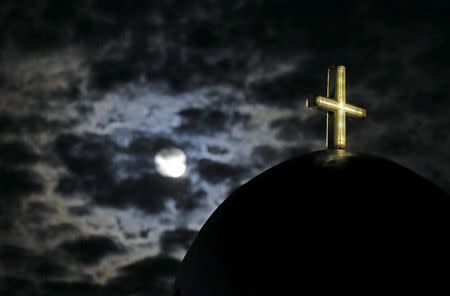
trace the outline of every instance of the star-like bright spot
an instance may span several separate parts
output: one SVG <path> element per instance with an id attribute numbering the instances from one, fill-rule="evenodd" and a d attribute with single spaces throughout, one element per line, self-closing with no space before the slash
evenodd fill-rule
<path id="1" fill-rule="evenodd" d="M 181 149 L 175 148 L 169 148 L 167 149 L 163 149 L 158 152 L 155 156 L 154 161 L 155 161 L 156 169 L 161 175 L 168 177 L 177 178 L 183 176 L 186 170 L 186 162 L 187 158 L 185 153 Z"/>

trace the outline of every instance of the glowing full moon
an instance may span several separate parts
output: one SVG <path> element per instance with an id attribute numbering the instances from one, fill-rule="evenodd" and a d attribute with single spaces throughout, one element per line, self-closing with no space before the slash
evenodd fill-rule
<path id="1" fill-rule="evenodd" d="M 186 169 L 186 162 L 187 158 L 185 153 L 181 149 L 175 148 L 170 148 L 166 149 L 162 149 L 155 155 L 154 162 L 155 160 L 156 170 L 162 175 L 168 177 L 176 178 L 180 177 L 185 173 Z"/>

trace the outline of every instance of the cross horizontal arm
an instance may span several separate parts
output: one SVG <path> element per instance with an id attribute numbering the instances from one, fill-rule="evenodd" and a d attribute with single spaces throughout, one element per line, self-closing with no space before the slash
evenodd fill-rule
<path id="1" fill-rule="evenodd" d="M 337 101 L 324 97 L 318 96 L 313 99 L 311 106 L 315 106 L 321 109 L 334 112 L 338 110 L 339 108 L 339 104 Z"/>
<path id="2" fill-rule="evenodd" d="M 357 118 L 362 118 L 366 117 L 367 113 L 365 109 L 354 106 L 350 104 L 346 104 L 344 107 L 346 114 L 346 115 Z"/>
<path id="3" fill-rule="evenodd" d="M 339 107 L 336 101 L 330 99 L 325 97 L 318 96 L 312 99 L 307 99 L 306 102 L 306 106 L 309 107 L 316 107 L 327 110 L 328 111 L 336 111 Z"/>
<path id="4" fill-rule="evenodd" d="M 348 116 L 359 118 L 363 118 L 366 117 L 366 110 L 362 108 L 357 107 L 350 104 L 342 104 L 342 105 L 337 101 L 325 97 L 317 96 L 311 101 L 308 100 L 307 103 L 309 107 L 315 106 L 321 109 L 323 109 L 327 111 L 335 112 L 342 108 Z"/>

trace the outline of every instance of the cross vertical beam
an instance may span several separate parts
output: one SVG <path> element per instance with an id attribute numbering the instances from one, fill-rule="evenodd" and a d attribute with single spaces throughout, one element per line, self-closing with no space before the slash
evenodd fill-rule
<path id="1" fill-rule="evenodd" d="M 338 67 L 333 67 L 327 70 L 330 76 L 335 79 L 328 80 L 328 82 L 334 83 L 334 87 L 329 86 L 330 90 L 334 89 L 334 99 L 338 102 L 339 106 L 336 111 L 328 111 L 328 114 L 332 113 L 333 117 L 333 126 L 329 128 L 329 134 L 332 134 L 333 141 L 332 148 L 337 149 L 344 149 L 346 144 L 346 123 L 345 112 L 342 106 L 346 105 L 346 75 L 344 66 L 336 66 Z M 329 97 L 331 97 L 331 90 L 330 92 Z"/>

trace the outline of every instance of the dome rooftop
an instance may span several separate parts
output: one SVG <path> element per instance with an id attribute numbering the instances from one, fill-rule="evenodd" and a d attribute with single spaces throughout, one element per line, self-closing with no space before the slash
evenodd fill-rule
<path id="1" fill-rule="evenodd" d="M 447 194 L 422 177 L 399 165 L 381 158 L 335 150 L 326 150 L 305 155 L 282 163 L 264 172 L 235 191 L 222 203 L 205 224 L 192 244 L 181 265 L 175 286 L 179 296 L 225 295 L 288 295 L 304 293 L 308 295 L 343 292 L 347 295 L 438 295 L 450 293 L 450 200 Z"/>

